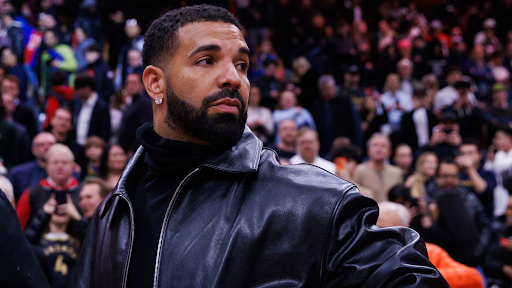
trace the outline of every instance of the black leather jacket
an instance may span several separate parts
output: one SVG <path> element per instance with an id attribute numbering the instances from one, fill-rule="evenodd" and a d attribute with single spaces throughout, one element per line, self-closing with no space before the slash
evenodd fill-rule
<path id="1" fill-rule="evenodd" d="M 427 258 L 425 246 L 416 232 L 405 228 L 377 229 L 374 225 L 378 215 L 378 207 L 374 201 L 361 195 L 355 185 L 312 165 L 281 166 L 273 150 L 262 147 L 262 143 L 247 129 L 237 145 L 218 156 L 208 159 L 181 182 L 168 207 L 161 232 L 155 268 L 154 287 L 431 287 L 449 287 Z M 116 189 L 100 206 L 94 214 L 80 257 L 74 287 L 125 287 L 134 233 L 133 210 L 128 191 L 135 186 L 129 181 L 143 163 L 144 148 L 139 148 L 125 170 Z"/>

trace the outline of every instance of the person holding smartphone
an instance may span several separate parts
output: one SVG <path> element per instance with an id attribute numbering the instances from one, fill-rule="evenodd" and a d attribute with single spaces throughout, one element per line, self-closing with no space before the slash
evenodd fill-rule
<path id="1" fill-rule="evenodd" d="M 79 208 L 79 196 L 80 188 L 77 179 L 73 177 L 73 169 L 75 164 L 73 154 L 69 148 L 62 144 L 54 144 L 45 155 L 47 178 L 43 179 L 36 185 L 29 188 L 23 193 L 18 202 L 16 209 L 19 219 L 24 230 L 37 213 L 45 204 L 49 199 L 54 198 L 58 206 L 57 213 L 69 213 L 77 221 L 81 220 L 82 211 Z M 74 209 L 68 204 L 73 204 L 78 213 L 70 212 Z M 71 202 L 67 199 L 71 199 Z"/>

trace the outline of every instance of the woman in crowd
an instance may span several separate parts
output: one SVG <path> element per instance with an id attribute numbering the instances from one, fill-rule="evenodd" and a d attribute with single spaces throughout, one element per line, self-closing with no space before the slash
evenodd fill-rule
<path id="1" fill-rule="evenodd" d="M 94 177 L 99 175 L 99 169 L 103 153 L 105 155 L 105 149 L 106 143 L 100 137 L 96 136 L 91 136 L 87 138 L 85 146 L 85 154 L 87 162 L 85 169 L 83 167 L 82 174 L 82 179 L 85 179 L 86 177 L 93 176 Z"/>
<path id="2" fill-rule="evenodd" d="M 381 131 L 381 127 L 388 122 L 387 113 L 382 104 L 383 103 L 378 102 L 376 98 L 372 95 L 367 95 L 364 99 L 361 113 L 362 123 L 362 130 L 364 134 L 364 143 L 366 143 L 373 134 Z"/>
<path id="3" fill-rule="evenodd" d="M 309 111 L 299 105 L 298 106 L 296 95 L 293 91 L 289 90 L 285 90 L 280 94 L 277 108 L 273 113 L 275 127 L 278 127 L 280 122 L 286 119 L 292 119 L 296 122 L 298 129 L 306 126 L 316 130 L 316 126 L 312 116 Z"/>
<path id="4" fill-rule="evenodd" d="M 438 159 L 434 152 L 423 152 L 419 157 L 415 165 L 415 173 L 408 178 L 405 183 L 406 187 L 411 189 L 411 196 L 417 199 L 424 196 L 426 193 L 426 188 L 429 183 L 433 181 L 437 169 L 438 163 Z"/>
<path id="5" fill-rule="evenodd" d="M 93 38 L 88 38 L 83 28 L 79 26 L 75 28 L 72 41 L 72 46 L 77 63 L 77 72 L 82 72 L 86 70 L 88 63 L 85 54 L 87 48 L 97 43 Z"/>
<path id="6" fill-rule="evenodd" d="M 122 174 L 123 171 L 127 164 L 127 155 L 125 151 L 120 145 L 114 144 L 107 148 L 102 158 L 100 167 L 99 176 L 105 180 L 108 188 L 111 190 L 114 188 Z"/>
<path id="7" fill-rule="evenodd" d="M 479 262 L 474 252 L 478 244 L 478 234 L 476 229 L 473 224 L 473 220 L 464 204 L 464 199 L 458 191 L 448 190 L 438 191 L 439 195 L 427 208 L 425 201 L 418 201 L 421 218 L 420 223 L 411 224 L 411 228 L 415 229 L 422 237 L 427 242 L 435 244 L 446 250 L 453 259 L 468 266 L 476 267 Z"/>
<path id="8" fill-rule="evenodd" d="M 250 88 L 250 92 L 248 104 L 248 113 L 247 124 L 260 140 L 265 143 L 270 139 L 274 132 L 274 124 L 271 110 L 267 108 L 260 105 L 261 96 L 259 87 L 253 86 Z"/>

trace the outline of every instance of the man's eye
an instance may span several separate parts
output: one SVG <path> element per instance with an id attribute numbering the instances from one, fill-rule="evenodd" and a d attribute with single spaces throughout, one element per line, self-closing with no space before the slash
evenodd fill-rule
<path id="1" fill-rule="evenodd" d="M 207 58 L 203 59 L 196 63 L 198 64 L 207 65 L 211 65 L 213 64 L 213 60 L 210 58 Z"/>
<path id="2" fill-rule="evenodd" d="M 237 63 L 238 68 L 242 71 L 246 71 L 247 70 L 247 66 L 249 66 L 245 63 L 239 63 L 238 65 Z"/>

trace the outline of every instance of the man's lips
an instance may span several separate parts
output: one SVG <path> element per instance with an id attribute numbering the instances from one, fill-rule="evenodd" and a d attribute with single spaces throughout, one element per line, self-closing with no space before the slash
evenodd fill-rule
<path id="1" fill-rule="evenodd" d="M 219 100 L 212 103 L 211 106 L 228 113 L 238 114 L 242 107 L 242 106 L 239 100 L 230 98 L 224 98 Z"/>

